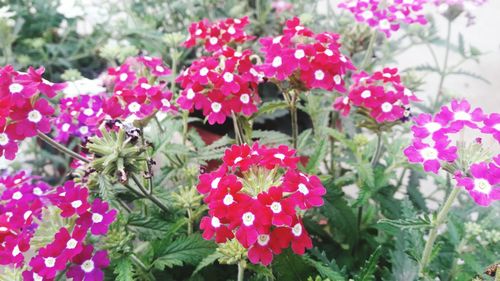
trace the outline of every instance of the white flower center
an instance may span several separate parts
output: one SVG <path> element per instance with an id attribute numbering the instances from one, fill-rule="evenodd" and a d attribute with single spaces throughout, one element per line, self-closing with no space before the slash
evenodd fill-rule
<path id="1" fill-rule="evenodd" d="M 87 126 L 83 126 L 79 128 L 79 132 L 83 135 L 86 135 L 89 131 L 88 127 Z"/>
<path id="2" fill-rule="evenodd" d="M 228 206 L 232 204 L 234 201 L 234 199 L 232 195 L 231 194 L 227 194 L 223 199 L 223 201 L 224 205 Z"/>
<path id="3" fill-rule="evenodd" d="M 93 213 L 92 215 L 92 219 L 93 223 L 101 223 L 103 220 L 103 216 L 101 214 L 97 213 Z"/>
<path id="4" fill-rule="evenodd" d="M 71 238 L 71 239 L 67 241 L 66 246 L 67 249 L 74 249 L 77 245 L 78 241 L 73 238 Z"/>
<path id="5" fill-rule="evenodd" d="M 342 101 L 343 104 L 347 105 L 349 102 L 349 98 L 348 97 L 344 97 Z"/>
<path id="6" fill-rule="evenodd" d="M 240 101 L 245 104 L 248 104 L 250 100 L 250 96 L 247 94 L 242 94 L 240 97 Z"/>
<path id="7" fill-rule="evenodd" d="M 341 79 L 340 75 L 335 75 L 334 78 L 335 85 L 336 83 L 337 85 L 341 83 Z"/>
<path id="8" fill-rule="evenodd" d="M 23 216 L 24 220 L 27 220 L 32 214 L 32 212 L 33 211 L 29 210 L 25 212 Z"/>
<path id="9" fill-rule="evenodd" d="M 304 57 L 305 55 L 305 54 L 304 50 L 300 49 L 297 49 L 294 54 L 294 56 L 296 59 L 300 59 Z"/>
<path id="10" fill-rule="evenodd" d="M 213 45 L 217 44 L 218 42 L 218 38 L 215 37 L 211 37 L 209 40 L 210 44 Z"/>
<path id="11" fill-rule="evenodd" d="M 498 131 L 500 131 L 500 123 L 496 124 L 493 126 L 493 130 L 494 129 Z M 0 143 L 1 141 L 1 135 L 0 137 Z"/>
<path id="12" fill-rule="evenodd" d="M 381 107 L 382 111 L 386 113 L 390 112 L 392 110 L 393 106 L 392 104 L 388 102 L 384 102 Z"/>
<path id="13" fill-rule="evenodd" d="M 12 94 L 16 93 L 20 93 L 23 89 L 23 86 L 22 85 L 17 83 L 14 83 L 9 86 L 9 90 Z"/>
<path id="14" fill-rule="evenodd" d="M 124 82 L 125 81 L 127 80 L 128 76 L 128 74 L 126 73 L 121 73 L 119 76 L 120 81 Z"/>
<path id="15" fill-rule="evenodd" d="M 433 160 L 438 158 L 438 151 L 434 148 L 431 147 L 427 147 L 423 149 L 422 148 L 421 155 L 424 159 L 425 160 Z"/>
<path id="16" fill-rule="evenodd" d="M 278 36 L 278 37 L 273 38 L 272 42 L 275 44 L 277 44 L 281 42 L 282 36 Z"/>
<path id="17" fill-rule="evenodd" d="M 281 160 L 284 160 L 285 156 L 284 154 L 280 153 L 276 153 L 275 155 L 274 153 L 274 157 Z"/>
<path id="18" fill-rule="evenodd" d="M 30 122 L 37 123 L 41 121 L 42 117 L 42 116 L 38 110 L 33 110 L 28 113 L 28 119 Z"/>
<path id="19" fill-rule="evenodd" d="M 199 73 L 201 76 L 205 76 L 207 75 L 209 71 L 207 67 L 202 67 L 204 68 L 200 69 Z"/>
<path id="20" fill-rule="evenodd" d="M 90 108 L 86 108 L 83 112 L 83 114 L 87 116 L 92 116 L 90 115 L 94 114 L 94 111 Z"/>
<path id="21" fill-rule="evenodd" d="M 371 95 L 371 91 L 369 90 L 365 90 L 361 93 L 361 97 L 364 99 L 369 98 Z"/>
<path id="22" fill-rule="evenodd" d="M 379 25 L 381 29 L 386 30 L 390 29 L 390 22 L 386 19 L 384 19 L 380 21 Z"/>
<path id="23" fill-rule="evenodd" d="M 33 190 L 33 194 L 37 195 L 38 196 L 42 195 L 43 193 L 43 192 L 39 187 L 35 187 Z"/>
<path id="24" fill-rule="evenodd" d="M 81 200 L 76 200 L 72 202 L 71 205 L 73 208 L 79 208 L 83 204 Z"/>
<path id="25" fill-rule="evenodd" d="M 211 183 L 211 188 L 213 189 L 217 189 L 218 187 L 218 185 L 221 179 L 222 178 L 218 177 L 214 179 Z"/>
<path id="26" fill-rule="evenodd" d="M 16 245 L 13 250 L 12 252 L 12 256 L 14 257 L 18 255 L 20 253 L 20 249 L 19 249 L 18 245 Z"/>
<path id="27" fill-rule="evenodd" d="M 228 83 L 232 82 L 234 78 L 234 75 L 231 73 L 228 72 L 224 73 L 223 77 L 224 81 L 226 81 Z"/>
<path id="28" fill-rule="evenodd" d="M 44 263 L 47 268 L 51 268 L 55 266 L 56 259 L 53 257 L 48 257 L 44 259 Z"/>
<path id="29" fill-rule="evenodd" d="M 236 164 L 240 162 L 240 161 L 244 159 L 242 157 L 238 157 L 234 159 L 233 163 Z"/>
<path id="30" fill-rule="evenodd" d="M 274 202 L 270 205 L 270 209 L 271 209 L 273 213 L 277 214 L 281 212 L 282 211 L 282 207 L 280 203 L 278 202 Z"/>
<path id="31" fill-rule="evenodd" d="M 70 124 L 66 123 L 62 125 L 61 129 L 63 132 L 67 132 L 70 128 Z"/>
<path id="32" fill-rule="evenodd" d="M 364 11 L 361 15 L 362 15 L 362 16 L 365 20 L 370 19 L 373 17 L 373 12 L 369 10 Z"/>
<path id="33" fill-rule="evenodd" d="M 401 11 L 397 11 L 393 14 L 395 14 L 396 18 L 400 19 L 404 19 L 405 17 L 405 16 Z"/>
<path id="34" fill-rule="evenodd" d="M 254 219 L 255 221 L 255 216 L 254 214 L 250 212 L 247 212 L 243 214 L 242 219 L 243 223 L 245 226 L 249 226 L 253 225 Z"/>
<path id="35" fill-rule="evenodd" d="M 194 98 L 195 94 L 195 93 L 192 89 L 188 89 L 186 97 L 190 100 Z"/>
<path id="36" fill-rule="evenodd" d="M 211 221 L 211 225 L 215 228 L 219 228 L 221 225 L 219 218 L 215 217 L 212 217 Z"/>
<path id="37" fill-rule="evenodd" d="M 86 260 L 86 261 L 82 263 L 81 268 L 85 273 L 89 273 L 93 271 L 95 267 L 94 264 L 95 263 L 91 260 Z"/>
<path id="38" fill-rule="evenodd" d="M 222 105 L 221 104 L 217 102 L 213 102 L 211 105 L 211 108 L 213 112 L 217 113 L 221 111 L 222 107 Z"/>
<path id="39" fill-rule="evenodd" d="M 34 271 L 33 273 L 33 280 L 36 281 L 43 281 L 43 277 L 42 277 L 36 273 Z"/>
<path id="40" fill-rule="evenodd" d="M 276 56 L 273 60 L 272 62 L 272 66 L 276 68 L 282 65 L 282 58 L 280 56 Z"/>
<path id="41" fill-rule="evenodd" d="M 471 120 L 471 115 L 468 113 L 463 111 L 459 111 L 459 112 L 454 113 L 454 119 L 457 120 L 463 121 L 464 120 Z"/>
<path id="42" fill-rule="evenodd" d="M 270 236 L 266 234 L 263 234 L 259 235 L 257 240 L 258 244 L 262 246 L 266 246 L 269 242 L 270 238 Z"/>
<path id="43" fill-rule="evenodd" d="M 343 63 L 347 62 L 347 58 L 346 60 L 345 56 L 341 55 L 340 57 L 340 61 L 345 62 Z"/>
<path id="44" fill-rule="evenodd" d="M 0 133 L 0 146 L 4 146 L 8 144 L 9 143 L 9 139 L 7 135 L 8 134 L 2 133 Z"/>
<path id="45" fill-rule="evenodd" d="M 333 51 L 329 49 L 327 49 L 323 52 L 328 56 L 333 56 Z"/>
<path id="46" fill-rule="evenodd" d="M 301 182 L 298 186 L 298 191 L 304 195 L 307 195 L 309 192 L 308 188 L 302 183 Z"/>
<path id="47" fill-rule="evenodd" d="M 292 233 L 297 237 L 299 237 L 302 233 L 302 225 L 299 223 L 297 223 L 292 229 Z"/>
<path id="48" fill-rule="evenodd" d="M 429 133 L 433 133 L 441 129 L 442 127 L 439 123 L 435 122 L 430 122 L 424 125 L 424 126 L 427 130 Z"/>
<path id="49" fill-rule="evenodd" d="M 315 79 L 320 81 L 324 79 L 324 75 L 325 76 L 323 71 L 321 70 L 316 70 L 314 73 Z"/>
<path id="50" fill-rule="evenodd" d="M 201 35 L 202 34 L 202 30 L 201 29 L 197 29 L 195 33 L 195 35 Z"/>
<path id="51" fill-rule="evenodd" d="M 151 87 L 152 86 L 147 83 L 141 83 L 141 88 L 146 89 L 144 90 L 149 90 Z"/>
<path id="52" fill-rule="evenodd" d="M 155 67 L 155 70 L 158 72 L 164 72 L 165 71 L 164 67 L 158 65 L 158 66 Z"/>
<path id="53" fill-rule="evenodd" d="M 141 108 L 141 105 L 137 102 L 133 102 L 128 105 L 128 109 L 130 112 L 135 113 L 139 112 Z"/>
<path id="54" fill-rule="evenodd" d="M 12 196 L 12 199 L 16 200 L 20 200 L 23 196 L 23 195 L 20 191 L 16 191 Z"/>
<path id="55" fill-rule="evenodd" d="M 488 194 L 491 192 L 492 188 L 491 184 L 485 179 L 474 179 L 474 189 L 479 192 L 486 194 Z"/>
<path id="56" fill-rule="evenodd" d="M 227 32 L 232 35 L 236 33 L 236 31 L 234 27 L 232 26 L 228 28 Z"/>
<path id="57" fill-rule="evenodd" d="M 171 103 L 166 99 L 162 99 L 161 101 L 162 105 L 166 107 L 170 107 L 171 105 Z"/>

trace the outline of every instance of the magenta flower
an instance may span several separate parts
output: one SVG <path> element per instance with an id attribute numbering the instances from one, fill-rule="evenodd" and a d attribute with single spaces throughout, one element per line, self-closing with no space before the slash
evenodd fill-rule
<path id="1" fill-rule="evenodd" d="M 100 281 L 104 280 L 104 274 L 102 269 L 108 267 L 110 262 L 108 258 L 107 252 L 103 250 L 93 253 L 94 249 L 92 245 L 85 245 L 82 250 L 80 254 L 74 257 L 72 261 L 75 265 L 69 268 L 68 272 L 66 274 L 67 277 L 71 278 L 75 281 L 89 280 L 90 281 Z"/>
<path id="2" fill-rule="evenodd" d="M 437 173 L 441 166 L 440 161 L 453 162 L 457 157 L 456 153 L 457 147 L 453 146 L 449 146 L 449 141 L 443 139 L 436 141 L 434 145 L 430 145 L 422 142 L 416 138 L 411 146 L 407 147 L 404 152 L 410 163 L 422 163 L 426 172 L 432 172 Z"/>
<path id="3" fill-rule="evenodd" d="M 225 221 L 221 221 L 218 217 L 214 216 L 210 217 L 211 216 L 206 216 L 201 219 L 200 225 L 200 229 L 204 231 L 203 232 L 202 237 L 207 240 L 210 240 L 215 234 L 215 239 L 216 243 L 224 243 L 228 240 L 232 239 L 234 236 L 233 232 L 230 230 L 226 224 L 229 222 Z"/>
<path id="4" fill-rule="evenodd" d="M 481 132 L 487 134 L 491 134 L 499 143 L 500 141 L 500 114 L 498 113 L 492 113 L 484 119 L 484 125 L 481 129 Z"/>
<path id="5" fill-rule="evenodd" d="M 464 177 L 459 174 L 455 177 L 458 185 L 463 187 L 467 190 L 469 194 L 478 205 L 485 206 L 489 206 L 494 201 L 500 200 L 500 177 L 498 176 L 500 173 L 500 167 L 492 163 L 488 164 L 483 162 L 481 163 L 471 165 L 470 170 L 471 177 Z"/>
<path id="6" fill-rule="evenodd" d="M 442 107 L 440 112 L 435 117 L 442 120 L 447 120 L 450 122 L 449 129 L 455 132 L 459 131 L 465 126 L 472 128 L 479 128 L 480 123 L 484 121 L 485 117 L 481 108 L 476 108 L 472 110 L 470 104 L 464 99 L 462 100 L 453 100 L 451 103 L 451 107 L 446 106 Z"/>
<path id="7" fill-rule="evenodd" d="M 65 268 L 68 261 L 67 257 L 61 254 L 66 245 L 62 243 L 58 243 L 55 240 L 54 242 L 39 250 L 38 254 L 33 258 L 31 260 L 29 264 L 32 268 L 34 272 L 43 277 L 49 279 L 55 277 L 57 273 Z"/>
<path id="8" fill-rule="evenodd" d="M 84 214 L 89 208 L 90 206 L 88 202 L 88 189 L 78 184 L 76 184 L 72 181 L 67 181 L 63 187 L 58 187 L 58 194 L 54 195 L 52 198 L 53 203 L 61 209 L 61 217 L 69 217 L 75 214 L 80 215 Z"/>
<path id="9" fill-rule="evenodd" d="M 93 201 L 92 206 L 90 211 L 83 214 L 77 219 L 77 224 L 81 225 L 86 228 L 90 228 L 92 235 L 105 235 L 107 232 L 111 223 L 116 219 L 117 212 L 115 209 L 109 210 L 109 203 L 101 201 L 102 200 L 98 198 Z"/>

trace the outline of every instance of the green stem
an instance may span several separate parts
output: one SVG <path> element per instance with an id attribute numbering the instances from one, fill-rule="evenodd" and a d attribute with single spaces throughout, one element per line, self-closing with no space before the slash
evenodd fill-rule
<path id="1" fill-rule="evenodd" d="M 193 223 L 192 212 L 191 208 L 188 208 L 187 211 L 188 218 L 188 222 L 187 227 L 188 227 L 187 232 L 188 235 L 191 235 L 193 232 Z"/>
<path id="2" fill-rule="evenodd" d="M 236 115 L 233 110 L 231 113 L 232 117 L 233 124 L 235 136 L 235 141 L 236 139 L 237 144 L 243 144 L 244 142 L 243 136 L 241 135 L 241 131 L 238 124 L 238 120 Z"/>
<path id="3" fill-rule="evenodd" d="M 85 163 L 90 163 L 90 160 L 67 148 L 54 140 L 47 135 L 39 131 L 38 132 L 38 137 L 44 141 L 55 149 L 69 156 L 79 160 Z"/>
<path id="4" fill-rule="evenodd" d="M 154 119 L 158 128 L 161 132 L 162 133 L 166 132 L 165 131 L 162 126 L 159 120 L 156 115 L 154 115 Z"/>
<path id="5" fill-rule="evenodd" d="M 290 110 L 291 117 L 292 133 L 292 144 L 294 149 L 297 149 L 298 133 L 299 130 L 298 125 L 297 104 L 297 94 L 294 92 L 291 93 Z"/>
<path id="6" fill-rule="evenodd" d="M 420 263 L 419 270 L 419 276 L 423 276 L 423 273 L 425 268 L 429 262 L 431 257 L 433 246 L 437 237 L 438 233 L 438 229 L 445 220 L 449 211 L 450 211 L 452 205 L 460 190 L 459 188 L 454 188 L 450 193 L 443 206 L 437 215 L 436 219 L 433 223 L 433 226 L 429 234 L 428 240 L 426 242 Z"/>
<path id="7" fill-rule="evenodd" d="M 376 39 L 377 31 L 374 29 L 372 32 L 368 46 L 363 60 L 360 66 L 360 69 L 363 70 L 369 65 L 371 57 L 372 57 L 373 53 L 374 44 Z"/>
<path id="8" fill-rule="evenodd" d="M 237 281 L 243 281 L 244 279 L 244 275 L 245 267 L 243 261 L 240 261 L 238 264 L 238 272 Z"/>
<path id="9" fill-rule="evenodd" d="M 167 207 L 157 198 L 153 195 L 148 193 L 144 186 L 136 176 L 135 174 L 132 174 L 131 177 L 134 182 L 138 187 L 146 198 L 147 198 L 165 212 L 167 212 L 169 211 Z"/>
<path id="10" fill-rule="evenodd" d="M 435 110 L 438 105 L 440 97 L 442 94 L 442 90 L 444 83 L 445 78 L 447 75 L 448 62 L 450 50 L 450 45 L 451 31 L 452 21 L 448 21 L 447 28 L 447 30 L 446 47 L 444 60 L 443 67 L 440 71 L 440 79 L 437 93 L 436 98 L 434 104 L 434 106 Z"/>
<path id="11" fill-rule="evenodd" d="M 382 133 L 379 131 L 377 134 L 377 142 L 375 151 L 370 163 L 372 167 L 375 167 L 379 160 L 381 155 L 382 145 Z"/>
<path id="12" fill-rule="evenodd" d="M 182 112 L 183 129 L 182 134 L 182 141 L 184 145 L 186 144 L 188 137 L 187 138 L 188 132 L 188 126 L 189 112 L 185 110 L 185 111 Z"/>

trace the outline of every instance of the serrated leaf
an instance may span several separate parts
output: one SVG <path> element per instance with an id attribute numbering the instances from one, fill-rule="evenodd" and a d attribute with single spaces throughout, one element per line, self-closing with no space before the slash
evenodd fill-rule
<path id="1" fill-rule="evenodd" d="M 133 229 L 138 235 L 140 239 L 145 240 L 150 240 L 158 238 L 164 237 L 169 230 L 171 225 L 167 222 L 157 217 L 150 215 L 146 216 L 141 214 L 135 213 L 131 213 L 128 218 L 128 226 Z"/>
<path id="2" fill-rule="evenodd" d="M 356 169 L 361 180 L 369 189 L 371 189 L 375 187 L 375 181 L 374 172 L 373 168 L 371 164 L 367 162 L 363 162 L 355 165 Z"/>
<path id="3" fill-rule="evenodd" d="M 113 272 L 117 275 L 115 280 L 118 281 L 133 281 L 134 279 L 134 268 L 132 263 L 128 257 L 124 257 L 122 258 L 121 258 L 116 261 L 116 265 Z"/>
<path id="4" fill-rule="evenodd" d="M 257 113 L 256 113 L 251 117 L 254 118 L 266 114 L 268 114 L 280 109 L 288 109 L 289 107 L 288 103 L 285 103 L 287 102 L 280 100 L 276 100 L 278 101 L 272 101 L 263 103 L 259 108 Z"/>
<path id="5" fill-rule="evenodd" d="M 223 256 L 221 253 L 217 252 L 213 252 L 213 253 L 207 256 L 201 260 L 192 274 L 192 276 L 196 275 L 197 273 L 208 266 L 212 264 L 218 259 Z"/>
<path id="6" fill-rule="evenodd" d="M 385 219 L 381 219 L 377 222 L 380 224 L 385 224 L 393 226 L 402 229 L 413 229 L 428 228 L 432 227 L 432 223 L 431 218 L 427 215 L 426 215 L 416 218 L 409 218 L 394 220 Z"/>
<path id="7" fill-rule="evenodd" d="M 374 274 L 377 268 L 377 264 L 380 257 L 382 253 L 381 248 L 381 246 L 378 246 L 365 263 L 356 279 L 358 281 L 367 281 L 374 280 Z"/>
<path id="8" fill-rule="evenodd" d="M 191 236 L 181 237 L 173 241 L 159 241 L 153 244 L 156 259 L 154 260 L 153 265 L 156 269 L 163 270 L 167 267 L 181 266 L 185 264 L 190 264 L 194 265 L 201 261 L 206 256 L 211 254 L 215 250 L 215 245 L 213 242 L 204 240 L 200 235 L 196 234 Z"/>
<path id="9" fill-rule="evenodd" d="M 480 75 L 476 73 L 471 72 L 466 70 L 460 69 L 452 71 L 451 71 L 446 74 L 451 75 L 461 75 L 473 78 L 481 81 L 487 84 L 490 84 L 490 81 Z"/>
<path id="10" fill-rule="evenodd" d="M 306 167 L 305 169 L 307 173 L 315 173 L 319 168 L 321 161 L 324 159 L 327 152 L 327 139 L 322 139 L 316 147 L 313 154 L 310 156 Z"/>
<path id="11" fill-rule="evenodd" d="M 409 179 L 407 187 L 407 191 L 409 198 L 413 204 L 421 210 L 425 212 L 429 211 L 428 210 L 426 204 L 425 199 L 419 189 L 420 185 L 420 181 L 423 177 L 422 174 L 414 170 L 409 170 Z"/>
<path id="12" fill-rule="evenodd" d="M 299 256 L 293 253 L 288 249 L 281 254 L 276 257 L 273 263 L 273 271 L 278 281 L 279 280 L 295 280 L 299 281 L 302 280 L 306 280 L 310 273 L 313 268 L 308 264 Z"/>
<path id="13" fill-rule="evenodd" d="M 342 281 L 346 280 L 342 273 L 341 273 L 326 265 L 321 262 L 315 260 L 306 255 L 302 256 L 302 257 L 306 263 L 307 263 L 315 268 L 322 277 L 330 279 L 332 281 Z"/>
<path id="14" fill-rule="evenodd" d="M 255 130 L 253 133 L 253 138 L 259 139 L 260 144 L 268 144 L 272 145 L 281 144 L 285 144 L 289 142 L 290 138 L 291 137 L 287 135 L 276 131 L 267 131 Z"/>
<path id="15" fill-rule="evenodd" d="M 300 151 L 306 146 L 312 133 L 312 129 L 307 129 L 301 132 L 301 133 L 298 137 L 297 146 L 297 150 Z"/>

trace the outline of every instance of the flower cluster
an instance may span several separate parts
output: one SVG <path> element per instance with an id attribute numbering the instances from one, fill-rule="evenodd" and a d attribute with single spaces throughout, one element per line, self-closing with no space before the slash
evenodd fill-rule
<path id="1" fill-rule="evenodd" d="M 266 37 L 261 39 L 262 51 L 265 55 L 265 61 L 261 67 L 262 70 L 268 78 L 274 78 L 280 81 L 289 79 L 292 86 L 301 90 L 308 89 L 319 89 L 344 91 L 344 83 L 343 76 L 348 69 L 354 69 L 353 63 L 340 52 L 339 34 L 327 32 L 316 34 L 307 28 L 301 25 L 298 17 L 287 21 L 282 35 L 275 37 Z"/>
<path id="2" fill-rule="evenodd" d="M 70 181 L 63 186 L 57 188 L 56 192 L 47 184 L 29 175 L 25 172 L 20 172 L 12 176 L 0 177 L 1 201 L 0 216 L 0 264 L 22 267 L 27 263 L 32 268 L 23 272 L 23 280 L 53 280 L 57 273 L 64 270 L 70 261 L 71 266 L 66 275 L 74 280 L 103 280 L 103 274 L 100 268 L 107 266 L 109 262 L 105 251 L 98 251 L 93 254 L 93 246 L 84 244 L 88 231 L 93 235 L 105 235 L 109 226 L 116 216 L 116 210 L 109 210 L 108 204 L 97 199 L 90 203 L 87 189 Z M 75 222 L 63 227 L 55 234 L 53 242 L 39 249 L 33 249 L 30 243 L 37 232 L 39 222 L 46 219 L 41 213 L 52 205 L 56 206 L 60 211 L 60 216 Z M 37 254 L 26 263 L 24 253 L 29 250 L 35 250 Z"/>
<path id="3" fill-rule="evenodd" d="M 475 22 L 475 17 L 473 13 L 474 8 L 481 6 L 487 2 L 487 0 L 434 0 L 433 3 L 438 7 L 438 11 L 443 15 L 450 20 L 454 20 L 457 17 L 464 11 L 467 19 L 467 26 L 473 25 Z"/>
<path id="4" fill-rule="evenodd" d="M 42 78 L 44 72 L 44 68 L 35 69 L 30 67 L 26 73 L 18 72 L 12 66 L 8 65 L 4 67 L 0 67 L 0 157 L 3 156 L 7 159 L 11 160 L 15 158 L 18 148 L 18 142 L 30 137 L 36 136 L 38 131 L 45 133 L 50 132 L 50 118 L 54 110 L 46 99 L 40 98 L 43 95 L 48 98 L 54 97 L 58 91 L 64 88 L 65 84 L 54 84 Z"/>
<path id="5" fill-rule="evenodd" d="M 98 133 L 98 128 L 105 115 L 102 109 L 103 103 L 105 98 L 101 95 L 79 95 L 79 96 L 61 99 L 59 105 L 60 111 L 54 122 L 56 129 L 56 134 L 55 139 L 58 141 L 67 142 L 69 138 L 74 136 L 83 139 L 85 139 Z"/>
<path id="6" fill-rule="evenodd" d="M 370 26 L 382 32 L 389 38 L 393 32 L 399 30 L 401 24 L 412 24 L 416 23 L 424 25 L 427 21 L 423 12 L 423 7 L 427 2 L 427 0 L 346 0 L 339 4 L 339 7 L 347 10 L 353 14 L 356 20 L 356 21 L 368 24 Z"/>
<path id="7" fill-rule="evenodd" d="M 197 187 L 198 191 L 205 196 L 204 200 L 209 206 L 209 215 L 202 218 L 200 227 L 203 231 L 203 238 L 208 239 L 215 237 L 216 243 L 224 243 L 235 237 L 242 246 L 248 249 L 248 258 L 253 263 L 270 264 L 274 254 L 279 254 L 284 249 L 290 246 L 296 254 L 304 254 L 305 250 L 312 247 L 312 242 L 302 222 L 300 213 L 313 207 L 317 207 L 323 204 L 322 196 L 327 192 L 317 176 L 309 176 L 297 170 L 298 157 L 294 157 L 296 152 L 283 145 L 277 148 L 270 148 L 256 144 L 251 147 L 244 144 L 233 146 L 225 152 L 222 166 L 216 171 L 200 175 L 200 181 Z"/>
<path id="8" fill-rule="evenodd" d="M 171 74 L 171 70 L 164 65 L 162 59 L 155 57 L 144 56 L 136 58 L 130 58 L 123 64 L 115 68 L 110 68 L 107 73 L 114 78 L 114 87 L 112 96 L 105 100 L 103 107 L 103 111 L 113 119 L 120 119 L 130 121 L 140 120 L 146 118 L 159 111 L 169 112 L 177 110 L 171 103 L 172 93 L 166 87 L 167 83 L 161 78 Z"/>
<path id="9" fill-rule="evenodd" d="M 248 17 L 244 17 L 240 19 L 236 19 L 230 18 L 213 23 L 205 19 L 199 22 L 192 23 L 189 28 L 189 37 L 183 44 L 184 47 L 189 48 L 194 47 L 197 43 L 202 43 L 207 51 L 212 52 L 218 51 L 230 44 L 240 44 L 252 39 L 254 38 L 246 34 L 244 30 L 249 23 Z"/>
<path id="10" fill-rule="evenodd" d="M 257 91 L 257 85 L 261 76 L 252 62 L 251 57 L 253 53 L 249 50 L 245 50 L 241 52 L 225 46 L 221 51 L 217 52 L 209 57 L 202 57 L 193 62 L 187 69 L 180 74 L 176 81 L 184 89 L 177 101 L 180 107 L 187 110 L 191 110 L 194 108 L 203 110 L 203 114 L 207 117 L 210 124 L 218 123 L 221 124 L 233 113 L 240 113 L 249 116 L 258 110 L 256 105 L 260 100 Z"/>
<path id="11" fill-rule="evenodd" d="M 477 204 L 485 206 L 494 200 L 500 200 L 500 154 L 492 159 L 481 159 L 476 163 L 472 163 L 466 167 L 456 164 L 463 161 L 459 161 L 458 148 L 456 144 L 452 142 L 452 137 L 467 128 L 472 129 L 487 135 L 491 135 L 500 144 L 500 117 L 499 113 L 486 114 L 479 108 L 473 109 L 466 100 L 453 100 L 450 106 L 443 106 L 440 111 L 434 117 L 430 114 L 421 114 L 414 119 L 415 124 L 412 128 L 414 138 L 412 145 L 405 149 L 404 153 L 411 163 L 422 163 L 425 171 L 437 173 L 445 165 L 455 164 L 455 169 L 448 172 L 453 173 L 459 185 L 466 189 Z"/>
<path id="12" fill-rule="evenodd" d="M 25 172 L 20 172 L 11 176 L 4 176 L 0 177 L 0 200 L 1 204 L 0 211 L 0 265 L 9 265 L 20 266 L 24 260 L 24 253 L 29 250 L 31 240 L 37 227 L 34 218 L 40 219 L 42 214 L 42 209 L 44 205 L 45 195 L 49 187 L 46 183 L 37 180 Z"/>
<path id="13" fill-rule="evenodd" d="M 334 103 L 334 108 L 339 111 L 345 116 L 348 115 L 352 106 L 356 106 L 360 112 L 365 112 L 379 123 L 386 122 L 392 122 L 409 117 L 409 109 L 410 101 L 419 101 L 412 92 L 402 84 L 397 68 L 385 68 L 381 71 L 378 71 L 370 75 L 364 72 L 354 74 L 352 78 L 353 82 L 350 88 L 347 96 L 341 96 L 336 99 Z"/>

